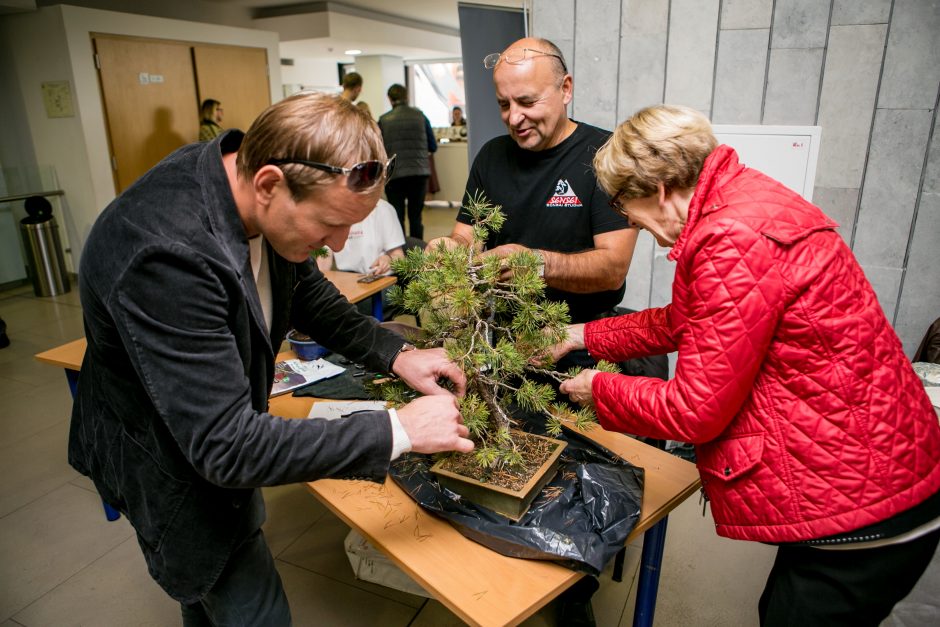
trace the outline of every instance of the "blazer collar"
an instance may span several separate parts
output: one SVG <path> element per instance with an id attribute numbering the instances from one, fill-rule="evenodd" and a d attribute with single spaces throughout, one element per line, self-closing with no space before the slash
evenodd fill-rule
<path id="1" fill-rule="evenodd" d="M 274 355 L 270 335 L 267 329 L 251 266 L 249 245 L 244 225 L 238 212 L 222 159 L 223 155 L 238 151 L 245 134 L 235 129 L 225 132 L 206 144 L 197 162 L 205 204 L 208 209 L 208 220 L 220 246 L 228 257 L 232 268 L 238 273 L 256 331 L 268 341 L 263 342 L 270 357 Z M 274 275 L 272 271 L 272 295 L 275 305 L 278 301 L 279 291 L 275 286 Z M 269 267 L 274 265 L 270 260 L 276 254 L 266 241 Z"/>

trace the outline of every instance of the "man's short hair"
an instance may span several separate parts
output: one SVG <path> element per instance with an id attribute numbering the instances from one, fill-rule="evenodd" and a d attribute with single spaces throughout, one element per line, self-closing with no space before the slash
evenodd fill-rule
<path id="1" fill-rule="evenodd" d="M 259 115 L 247 132 L 237 155 L 237 170 L 240 177 L 249 180 L 272 159 L 299 159 L 343 167 L 350 167 L 356 163 L 369 160 L 386 160 L 387 156 L 378 126 L 369 115 L 347 100 L 337 95 L 318 93 L 301 92 L 274 104 Z M 291 193 L 295 200 L 301 200 L 310 196 L 318 186 L 329 183 L 336 175 L 299 164 L 284 164 L 279 166 L 284 173 Z"/>
<path id="2" fill-rule="evenodd" d="M 392 103 L 406 102 L 408 95 L 407 89 L 402 85 L 397 83 L 390 86 L 387 92 L 387 96 Z"/>
<path id="3" fill-rule="evenodd" d="M 350 72 L 345 74 L 342 80 L 342 85 L 343 89 L 352 89 L 363 86 L 363 81 L 362 77 L 359 73 L 355 72 Z"/>

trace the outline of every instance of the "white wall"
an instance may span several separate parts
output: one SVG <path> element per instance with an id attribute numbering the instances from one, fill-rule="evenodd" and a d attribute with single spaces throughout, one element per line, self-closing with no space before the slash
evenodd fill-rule
<path id="1" fill-rule="evenodd" d="M 38 165 L 55 167 L 61 188 L 65 190 L 68 213 L 64 220 L 72 251 L 72 269 L 78 268 L 81 248 L 97 216 L 115 196 L 104 114 L 92 50 L 91 33 L 99 33 L 267 48 L 272 103 L 281 100 L 282 94 L 277 33 L 58 5 L 26 14 L 4 16 L 0 21 L 0 32 L 9 47 L 24 99 L 27 121 Z M 40 83 L 55 80 L 70 80 L 76 117 L 51 119 L 46 116 L 41 98 Z"/>
<path id="2" fill-rule="evenodd" d="M 284 87 L 293 93 L 302 89 L 331 93 L 337 93 L 341 91 L 338 79 L 337 65 L 333 60 L 308 58 L 295 58 L 293 66 L 281 66 L 281 77 Z"/>
<path id="3" fill-rule="evenodd" d="M 391 105 L 387 96 L 388 88 L 394 83 L 405 85 L 405 71 L 404 62 L 401 57 L 386 55 L 369 55 L 356 57 L 356 68 L 363 78 L 363 88 L 359 99 L 367 102 L 376 120 L 383 114 L 391 110 Z"/>

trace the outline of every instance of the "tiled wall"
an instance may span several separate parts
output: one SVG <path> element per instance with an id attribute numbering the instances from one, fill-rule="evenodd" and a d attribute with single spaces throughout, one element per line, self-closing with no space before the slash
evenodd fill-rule
<path id="1" fill-rule="evenodd" d="M 572 118 L 610 129 L 642 106 L 663 102 L 690 105 L 709 115 L 715 124 L 821 125 L 823 131 L 813 201 L 841 224 L 840 232 L 853 249 L 910 356 L 931 322 L 940 316 L 940 141 L 936 111 L 940 89 L 940 0 L 533 0 L 532 34 L 553 40 L 564 51 L 575 80 Z M 648 234 L 642 233 L 629 274 L 624 305 L 636 309 L 669 303 L 673 265 Z"/>

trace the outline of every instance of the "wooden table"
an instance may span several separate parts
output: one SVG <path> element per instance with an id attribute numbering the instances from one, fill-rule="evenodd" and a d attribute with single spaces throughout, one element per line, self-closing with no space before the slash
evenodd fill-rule
<path id="1" fill-rule="evenodd" d="M 348 525 L 358 531 L 417 582 L 464 621 L 473 625 L 515 625 L 529 617 L 579 579 L 581 574 L 551 562 L 505 557 L 464 537 L 446 521 L 425 512 L 390 478 L 381 485 L 370 482 L 323 479 L 307 484 L 310 491 Z M 693 464 L 631 438 L 598 427 L 584 434 L 634 464 L 645 469 L 645 486 L 639 522 L 627 539 L 628 543 L 645 533 L 634 619 L 634 625 L 652 625 L 668 513 L 700 488 L 699 474 Z M 280 396 L 271 399 L 270 411 L 276 415 L 294 418 L 306 417 L 315 398 Z"/>
<path id="2" fill-rule="evenodd" d="M 391 480 L 387 478 L 383 485 L 365 481 L 323 480 L 307 483 L 309 490 L 347 524 L 358 531 L 410 576 L 464 621 L 474 625 L 515 625 L 529 617 L 583 576 L 579 573 L 549 562 L 505 557 L 464 537 L 445 521 L 425 512 Z M 664 546 L 668 513 L 700 488 L 699 474 L 693 464 L 621 434 L 606 431 L 598 427 L 585 434 L 630 462 L 645 469 L 645 489 L 638 524 L 627 539 L 628 544 L 643 533 L 644 538 L 634 618 L 634 626 L 652 626 Z M 65 368 L 73 395 L 86 346 L 83 338 L 35 355 L 41 362 Z M 270 399 L 270 413 L 289 418 L 306 418 L 315 398 L 284 395 Z M 293 351 L 278 354 L 278 360 L 294 358 Z M 118 514 L 104 505 L 109 518 Z"/>
<path id="3" fill-rule="evenodd" d="M 370 283 L 361 283 L 357 282 L 365 275 L 357 273 L 334 270 L 330 270 L 323 273 L 352 304 L 372 296 L 372 314 L 380 323 L 383 319 L 383 313 L 381 293 L 382 290 L 395 284 L 397 280 L 395 276 L 388 276 L 382 277 Z"/>

